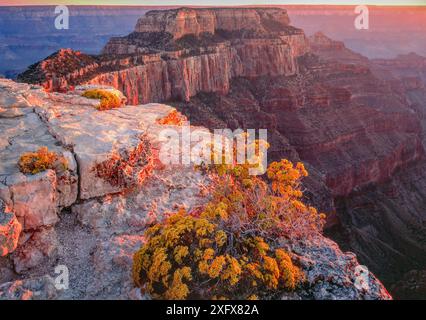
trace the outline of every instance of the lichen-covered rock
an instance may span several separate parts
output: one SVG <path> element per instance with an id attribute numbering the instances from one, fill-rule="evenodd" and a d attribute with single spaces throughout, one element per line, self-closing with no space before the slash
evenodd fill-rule
<path id="1" fill-rule="evenodd" d="M 0 257 L 5 256 L 15 250 L 17 246 L 22 227 L 13 212 L 12 213 L 5 203 L 0 199 Z"/>
<path id="2" fill-rule="evenodd" d="M 40 277 L 22 280 L 17 280 L 12 282 L 8 282 L 0 285 L 0 300 L 49 300 L 58 298 L 58 290 L 56 289 L 54 280 L 49 276 Z"/>
<path id="3" fill-rule="evenodd" d="M 378 279 L 369 271 L 367 267 L 359 264 L 355 255 L 350 252 L 343 253 L 335 242 L 319 234 L 307 239 L 302 240 L 304 241 L 286 243 L 284 240 L 283 246 L 288 248 L 289 252 L 292 252 L 292 259 L 300 265 L 306 276 L 306 283 L 301 290 L 296 292 L 297 296 L 302 299 L 329 300 L 388 300 L 392 298 L 386 289 Z"/>
<path id="4" fill-rule="evenodd" d="M 120 235 L 99 243 L 94 254 L 94 264 L 96 275 L 96 281 L 92 282 L 88 290 L 94 299 L 101 294 L 106 295 L 111 298 L 120 299 L 128 299 L 134 286 L 131 274 L 134 253 L 137 251 L 144 241 L 144 237 L 139 235 Z"/>

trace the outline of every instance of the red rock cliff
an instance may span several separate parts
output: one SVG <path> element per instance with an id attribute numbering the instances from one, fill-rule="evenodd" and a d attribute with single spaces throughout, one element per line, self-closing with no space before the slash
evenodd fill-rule
<path id="1" fill-rule="evenodd" d="M 228 93 L 231 79 L 238 77 L 254 78 L 264 76 L 295 75 L 298 71 L 297 58 L 310 50 L 303 31 L 290 26 L 286 10 L 280 9 L 183 9 L 149 12 L 138 21 L 135 32 L 125 37 L 112 38 L 105 47 L 101 56 L 89 56 L 67 50 L 63 50 L 34 66 L 19 77 L 22 81 L 42 84 L 47 90 L 64 91 L 78 84 L 106 84 L 114 86 L 124 92 L 131 104 L 166 101 L 172 99 L 187 101 L 200 92 Z M 66 68 L 61 67 L 66 63 Z"/>
<path id="2" fill-rule="evenodd" d="M 137 32 L 166 32 L 172 34 L 175 40 L 189 34 L 193 34 L 197 36 L 203 33 L 209 33 L 214 34 L 218 29 L 228 31 L 252 30 L 261 31 L 269 31 L 278 30 L 284 26 L 288 26 L 290 21 L 286 10 L 278 8 L 230 8 L 223 9 L 219 8 L 211 9 L 198 9 L 183 8 L 174 10 L 150 11 L 143 17 L 138 20 L 135 30 Z"/>

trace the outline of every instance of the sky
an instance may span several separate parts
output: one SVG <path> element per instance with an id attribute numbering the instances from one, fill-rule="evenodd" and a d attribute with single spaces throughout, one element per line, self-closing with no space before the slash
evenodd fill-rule
<path id="1" fill-rule="evenodd" d="M 335 4 L 358 5 L 362 4 L 375 5 L 419 5 L 426 6 L 426 0 L 344 0 L 322 0 L 318 1 L 314 0 L 120 0 L 40 0 L 0 0 L 0 5 L 59 5 L 63 4 L 74 5 L 152 5 L 156 6 L 167 5 L 206 5 L 214 6 L 239 5 L 292 4 Z"/>

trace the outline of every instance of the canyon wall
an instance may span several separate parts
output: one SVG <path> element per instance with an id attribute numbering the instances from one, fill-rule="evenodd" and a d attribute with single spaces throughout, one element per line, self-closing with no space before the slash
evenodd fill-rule
<path id="1" fill-rule="evenodd" d="M 107 84 L 122 90 L 132 104 L 145 103 L 152 101 L 182 100 L 187 101 L 198 93 L 203 92 L 214 92 L 222 94 L 228 94 L 231 79 L 237 77 L 248 77 L 290 75 L 294 75 L 298 69 L 296 58 L 292 51 L 292 47 L 285 41 L 279 39 L 273 40 L 252 39 L 243 41 L 237 45 L 226 43 L 207 49 L 208 53 L 187 57 L 183 54 L 179 54 L 176 59 L 169 59 L 165 61 L 160 54 L 151 55 L 148 62 L 144 65 L 136 66 L 113 72 L 102 73 L 87 81 L 88 84 Z"/>
<path id="2" fill-rule="evenodd" d="M 399 56 L 393 59 L 379 59 L 369 60 L 352 52 L 346 48 L 330 50 L 335 44 L 327 45 L 323 42 L 319 47 L 311 46 L 324 60 L 345 62 L 351 61 L 367 68 L 377 84 L 387 89 L 388 93 L 381 92 L 390 99 L 384 100 L 383 109 L 395 124 L 390 125 L 389 121 L 382 121 L 382 128 L 389 125 L 385 138 L 397 141 L 395 128 L 403 124 L 414 127 L 413 136 L 405 141 L 401 140 L 397 149 L 403 152 L 397 157 L 409 161 L 398 161 L 393 157 L 387 160 L 379 156 L 380 162 L 376 163 L 383 169 L 390 163 L 397 164 L 392 172 L 376 183 L 371 183 L 359 188 L 355 188 L 347 196 L 335 198 L 336 212 L 339 223 L 328 230 L 328 234 L 338 241 L 345 249 L 353 250 L 367 266 L 379 274 L 380 278 L 385 282 L 397 298 L 424 299 L 425 286 L 424 281 L 426 247 L 424 239 L 426 232 L 425 227 L 426 215 L 425 217 L 426 200 L 424 192 L 426 179 L 424 174 L 426 162 L 423 151 L 426 145 L 425 133 L 426 127 L 426 58 L 413 53 Z M 395 111 L 398 104 L 405 115 L 402 119 Z M 408 154 L 415 155 L 408 149 L 417 150 L 417 156 L 407 158 Z M 362 89 L 372 97 L 372 92 L 366 87 Z M 374 165 L 369 165 L 370 170 L 375 170 Z M 380 145 L 385 146 L 385 141 L 381 140 Z M 407 116 L 411 118 L 411 125 L 407 120 Z"/>
<path id="3" fill-rule="evenodd" d="M 18 77 L 22 81 L 41 84 L 49 91 L 65 91 L 79 84 L 109 84 L 123 91 L 131 104 L 165 101 L 174 99 L 187 101 L 200 92 L 228 93 L 231 79 L 238 77 L 253 78 L 263 76 L 295 75 L 298 71 L 297 58 L 310 50 L 302 30 L 288 26 L 288 17 L 284 9 L 261 9 L 201 10 L 178 9 L 180 10 L 154 11 L 139 20 L 135 33 L 126 37 L 112 38 L 104 48 L 102 56 L 91 56 L 69 50 L 62 50 L 37 64 Z M 211 16 L 212 26 L 204 15 Z M 245 29 L 248 36 L 241 36 Z M 202 33 L 201 39 L 193 38 Z M 230 35 L 224 35 L 224 31 L 230 31 Z M 250 20 L 250 24 L 242 25 Z"/>

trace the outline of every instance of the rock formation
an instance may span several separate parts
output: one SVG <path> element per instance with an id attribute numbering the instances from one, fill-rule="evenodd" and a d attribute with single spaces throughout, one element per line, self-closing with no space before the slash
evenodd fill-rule
<path id="1" fill-rule="evenodd" d="M 153 11 L 139 20 L 134 32 L 125 37 L 111 39 L 105 47 L 101 56 L 91 56 L 69 50 L 62 50 L 43 61 L 32 66 L 18 78 L 22 81 L 40 84 L 49 90 L 62 91 L 69 89 L 78 84 L 103 84 L 115 87 L 124 93 L 131 104 L 166 101 L 174 99 L 187 101 L 198 93 L 207 92 L 228 93 L 231 79 L 239 77 L 248 77 L 294 75 L 298 70 L 297 58 L 309 50 L 303 31 L 289 25 L 289 21 L 286 11 L 282 9 L 239 9 L 205 10 L 179 9 L 168 11 Z"/>
<path id="2" fill-rule="evenodd" d="M 71 94 L 47 93 L 40 87 L 0 79 L 0 97 L 4 111 L 8 115 L 20 112 L 14 117 L 0 118 L 7 140 L 0 150 L 2 189 L 0 196 L 24 227 L 16 252 L 0 259 L 3 274 L 13 266 L 7 277 L 0 276 L 0 299 L 53 299 L 57 298 L 136 299 L 145 299 L 134 286 L 131 276 L 132 255 L 144 241 L 143 232 L 147 226 L 162 218 L 162 213 L 170 213 L 183 206 L 190 210 L 204 204 L 208 200 L 203 194 L 210 181 L 209 176 L 190 165 L 161 165 L 157 156 L 164 140 L 159 139 L 161 130 L 180 127 L 159 124 L 157 120 L 169 114 L 174 108 L 161 104 L 131 106 L 105 111 L 96 110 L 97 101 L 84 98 L 78 94 L 79 88 Z M 296 296 L 284 295 L 283 299 L 291 298 L 316 299 L 387 299 L 391 298 L 381 283 L 370 272 L 367 277 L 370 287 L 364 289 L 356 285 L 358 263 L 354 254 L 342 252 L 335 243 L 320 234 L 316 234 L 308 241 L 284 241 L 283 246 L 291 247 L 298 262 L 308 275 L 306 287 L 295 292 Z M 17 163 L 21 151 L 31 150 L 38 145 L 47 145 L 58 152 L 69 155 L 69 174 L 74 177 L 77 191 L 73 188 L 62 188 L 59 194 L 60 179 L 53 170 L 34 175 L 18 174 Z M 142 179 L 132 180 L 131 188 L 127 183 L 118 185 L 111 175 L 96 175 L 96 168 L 105 161 L 118 158 L 129 166 Z M 67 266 L 70 276 L 69 289 L 59 290 L 47 272 L 59 265 Z M 132 161 L 139 158 L 141 148 L 149 152 L 153 161 Z M 25 133 L 31 131 L 33 143 L 29 144 Z M 32 206 L 24 206 L 23 191 L 27 194 L 27 200 Z M 25 102 L 17 111 L 9 111 L 18 107 L 16 101 Z M 207 130 L 192 126 L 192 130 Z M 2 228 L 0 236 L 8 234 Z M 18 128 L 23 135 L 15 134 Z"/>
<path id="3" fill-rule="evenodd" d="M 214 34 L 219 30 L 223 30 L 228 32 L 250 30 L 260 32 L 267 32 L 279 30 L 289 25 L 289 18 L 285 9 L 273 8 L 237 8 L 231 9 L 225 8 L 201 9 L 179 8 L 181 9 L 169 10 L 150 11 L 137 21 L 135 32 L 165 32 L 171 34 L 175 40 L 187 35 L 199 36 L 204 33 Z"/>
<path id="4" fill-rule="evenodd" d="M 90 56 L 68 50 L 58 52 L 21 75 L 19 80 L 43 85 L 49 91 L 65 91 L 82 84 L 110 85 L 123 92 L 130 104 L 168 101 L 186 115 L 192 123 L 210 128 L 267 128 L 271 147 L 268 154 L 270 160 L 285 158 L 306 163 L 311 175 L 304 182 L 309 200 L 329 214 L 329 231 L 344 247 L 355 251 L 367 265 L 390 285 L 411 269 L 424 269 L 426 265 L 422 258 L 425 254 L 423 220 L 423 175 L 419 173 L 424 163 L 425 137 L 425 58 L 412 54 L 388 60 L 370 60 L 346 48 L 344 44 L 317 32 L 307 40 L 302 30 L 291 27 L 285 9 L 181 9 L 151 12 L 139 19 L 134 32 L 124 37 L 111 38 L 100 56 Z M 415 199 L 410 199 L 410 188 L 418 189 Z M 407 174 L 414 182 L 402 178 Z M 66 69 L 58 68 L 68 61 Z"/>

